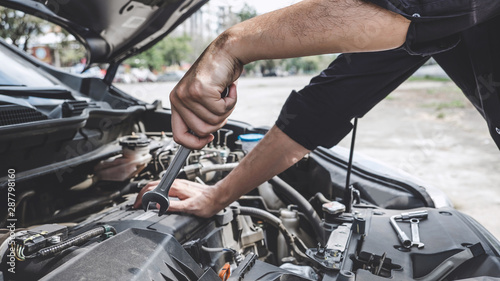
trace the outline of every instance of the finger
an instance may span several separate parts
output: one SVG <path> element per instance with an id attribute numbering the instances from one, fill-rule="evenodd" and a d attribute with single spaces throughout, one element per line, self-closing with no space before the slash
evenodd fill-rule
<path id="1" fill-rule="evenodd" d="M 215 91 L 213 94 L 206 95 L 205 99 L 202 98 L 198 103 L 202 104 L 207 110 L 213 114 L 220 116 L 226 115 L 228 113 L 233 109 L 236 103 L 237 99 L 237 88 L 235 83 L 233 83 L 226 87 L 221 90 L 217 87 L 209 90 Z M 228 89 L 228 94 L 224 97 L 221 96 L 224 91 L 226 91 L 226 88 Z"/>
<path id="2" fill-rule="evenodd" d="M 196 136 L 191 134 L 188 126 L 181 117 L 178 113 L 176 109 L 172 105 L 172 130 L 174 141 L 187 147 L 191 149 L 200 149 L 213 140 L 214 136 L 210 134 L 206 136 Z"/>
<path id="3" fill-rule="evenodd" d="M 225 123 L 224 119 L 220 120 L 220 123 L 214 125 L 207 123 L 201 119 L 190 110 L 182 105 L 179 107 L 173 106 L 188 128 L 192 130 L 198 137 L 205 137 L 218 130 Z"/>
<path id="4" fill-rule="evenodd" d="M 142 204 L 142 198 L 145 192 L 149 191 L 148 190 L 143 188 L 137 196 L 135 202 L 133 206 L 134 209 L 138 209 L 141 208 Z"/>
<path id="5" fill-rule="evenodd" d="M 202 86 L 198 87 L 185 87 L 179 86 L 174 89 L 170 95 L 171 103 L 172 105 L 176 106 L 180 114 L 187 122 L 189 127 L 192 129 L 197 127 L 197 125 L 193 123 L 198 119 L 207 124 L 215 126 L 220 125 L 231 113 L 234 109 L 237 99 L 236 85 L 232 84 L 229 88 L 229 94 L 222 99 L 218 87 L 211 88 Z M 188 111 L 197 117 L 191 120 L 192 116 L 187 116 Z"/>
<path id="6" fill-rule="evenodd" d="M 202 99 L 196 102 L 192 100 L 185 101 L 181 100 L 187 108 L 190 108 L 191 112 L 197 116 L 206 123 L 213 125 L 217 125 L 222 124 L 223 120 L 227 119 L 234 109 L 237 101 L 237 94 L 236 85 L 232 84 L 229 88 L 228 94 L 225 98 L 220 97 L 220 93 L 218 93 L 214 96 L 208 95 L 207 98 Z"/>
<path id="7" fill-rule="evenodd" d="M 187 207 L 186 201 L 177 201 L 171 200 L 170 203 L 168 210 L 170 212 L 184 212 L 189 213 L 189 211 Z"/>
<path id="8" fill-rule="evenodd" d="M 169 192 L 169 196 L 176 197 L 182 200 L 193 197 L 199 194 L 200 194 L 200 188 L 196 183 L 185 180 L 180 179 L 176 179 L 173 183 Z"/>
<path id="9" fill-rule="evenodd" d="M 207 206 L 202 203 L 198 202 L 194 202 L 195 199 L 190 198 L 190 199 L 179 201 L 171 201 L 170 204 L 168 211 L 171 212 L 180 212 L 192 214 L 201 217 L 207 218 L 212 216 L 216 213 L 214 211 L 210 209 L 210 206 L 206 207 Z M 204 206 L 199 206 L 202 205 Z"/>
<path id="10" fill-rule="evenodd" d="M 210 112 L 200 104 L 196 103 L 192 103 L 187 105 L 179 101 L 176 101 L 175 97 L 171 96 L 171 101 L 172 109 L 176 111 L 188 128 L 192 130 L 200 137 L 205 137 L 219 129 L 225 124 L 225 120 L 227 116 L 229 116 L 230 112 L 222 116 L 216 115 Z"/>
<path id="11" fill-rule="evenodd" d="M 151 182 L 150 182 L 143 187 L 137 196 L 133 206 L 134 209 L 137 209 L 142 207 L 142 198 L 144 194 L 145 193 L 149 191 L 154 189 L 159 183 L 161 181 L 153 181 Z"/>
<path id="12" fill-rule="evenodd" d="M 228 91 L 229 91 L 226 97 L 222 98 L 222 100 L 224 100 L 226 109 L 230 114 L 234 109 L 234 108 L 237 102 L 237 81 L 228 86 Z"/>

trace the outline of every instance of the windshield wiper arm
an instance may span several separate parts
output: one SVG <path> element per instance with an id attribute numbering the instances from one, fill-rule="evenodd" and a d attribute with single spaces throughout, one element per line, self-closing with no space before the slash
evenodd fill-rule
<path id="1" fill-rule="evenodd" d="M 18 88 L 14 87 L 10 88 L 5 87 L 0 89 L 0 94 L 16 97 L 23 97 L 27 96 L 44 98 L 57 99 L 69 99 L 73 100 L 75 99 L 71 93 L 71 92 L 65 89 L 57 88 Z"/>

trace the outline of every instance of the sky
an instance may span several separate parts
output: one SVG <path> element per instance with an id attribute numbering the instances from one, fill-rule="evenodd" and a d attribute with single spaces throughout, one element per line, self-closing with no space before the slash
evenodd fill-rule
<path id="1" fill-rule="evenodd" d="M 231 0 L 210 0 L 210 3 L 218 5 L 225 5 L 223 6 L 229 5 L 233 6 L 235 11 L 239 11 L 245 2 L 250 6 L 254 7 L 257 11 L 258 14 L 262 14 L 274 10 L 299 2 L 299 0 L 241 0 L 237 1 Z"/>

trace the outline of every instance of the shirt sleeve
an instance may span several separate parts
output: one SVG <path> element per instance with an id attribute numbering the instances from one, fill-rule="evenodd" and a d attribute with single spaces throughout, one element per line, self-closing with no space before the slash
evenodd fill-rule
<path id="1" fill-rule="evenodd" d="M 426 56 L 438 54 L 453 49 L 461 40 L 460 33 L 500 15 L 500 1 L 496 0 L 483 0 L 479 1 L 461 0 L 420 0 L 416 1 L 412 0 L 363 0 L 363 1 L 372 3 L 390 11 L 397 13 L 411 21 L 406 40 L 403 47 L 409 54 Z"/>
<path id="2" fill-rule="evenodd" d="M 292 92 L 285 103 L 275 125 L 295 141 L 310 150 L 314 149 L 318 146 L 332 147 L 342 140 L 352 129 L 351 120 L 355 117 L 361 117 L 402 83 L 430 58 L 426 56 L 413 56 L 401 48 L 394 50 L 381 52 L 348 54 L 341 55 L 334 61 L 319 75 L 313 78 L 308 85 L 301 90 Z"/>

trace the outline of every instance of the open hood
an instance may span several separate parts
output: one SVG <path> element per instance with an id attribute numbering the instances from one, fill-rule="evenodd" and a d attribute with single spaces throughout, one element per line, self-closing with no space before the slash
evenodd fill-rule
<path id="1" fill-rule="evenodd" d="M 0 0 L 1 5 L 26 12 L 48 20 L 64 27 L 86 46 L 88 53 L 88 64 L 97 63 L 116 63 L 148 48 L 165 36 L 209 0 L 84 0 Z"/>

